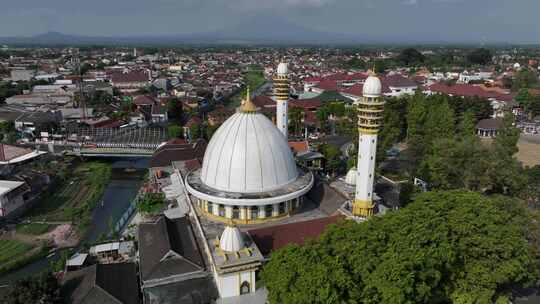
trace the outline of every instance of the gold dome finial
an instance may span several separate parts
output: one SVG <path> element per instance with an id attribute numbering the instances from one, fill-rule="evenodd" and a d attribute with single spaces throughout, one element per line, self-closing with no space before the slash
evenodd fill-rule
<path id="1" fill-rule="evenodd" d="M 376 65 L 377 64 L 373 63 L 373 67 L 372 68 L 368 70 L 368 75 L 371 76 L 377 76 L 376 69 Z"/>
<path id="2" fill-rule="evenodd" d="M 249 85 L 247 88 L 246 98 L 240 109 L 243 112 L 248 113 L 255 112 L 257 111 L 257 107 L 253 103 L 251 100 L 250 91 Z"/>

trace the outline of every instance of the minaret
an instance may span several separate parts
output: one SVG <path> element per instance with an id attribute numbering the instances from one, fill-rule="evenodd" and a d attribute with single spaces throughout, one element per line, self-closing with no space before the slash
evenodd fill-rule
<path id="1" fill-rule="evenodd" d="M 374 207 L 373 202 L 374 179 L 377 147 L 377 135 L 383 119 L 383 110 L 385 102 L 381 97 L 382 87 L 380 79 L 371 73 L 365 82 L 363 88 L 363 98 L 359 101 L 358 112 L 359 142 L 355 200 L 353 206 L 353 216 L 368 217 L 372 216 Z"/>
<path id="2" fill-rule="evenodd" d="M 286 63 L 282 62 L 278 65 L 277 72 L 273 79 L 274 93 L 274 97 L 276 101 L 276 123 L 277 127 L 284 135 L 287 140 L 288 138 L 288 113 L 289 87 L 288 68 Z"/>

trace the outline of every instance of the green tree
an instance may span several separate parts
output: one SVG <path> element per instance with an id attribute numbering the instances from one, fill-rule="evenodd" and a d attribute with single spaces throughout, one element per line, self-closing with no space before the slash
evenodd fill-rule
<path id="1" fill-rule="evenodd" d="M 326 171 L 332 174 L 332 175 L 336 173 L 339 169 L 341 165 L 341 153 L 340 149 L 332 145 L 327 144 L 323 145 L 322 145 L 319 149 L 324 156 L 325 158 L 325 163 Z"/>
<path id="2" fill-rule="evenodd" d="M 168 137 L 172 139 L 173 138 L 181 138 L 183 131 L 181 127 L 177 125 L 169 125 L 167 128 L 168 133 Z"/>
<path id="3" fill-rule="evenodd" d="M 202 134 L 202 128 L 201 124 L 195 123 L 189 128 L 190 135 L 190 139 L 193 140 L 200 138 Z"/>
<path id="4" fill-rule="evenodd" d="M 540 206 L 540 164 L 533 167 L 525 168 L 524 173 L 526 178 L 525 187 L 521 190 L 520 197 L 526 201 L 530 206 L 538 209 Z"/>
<path id="5" fill-rule="evenodd" d="M 206 140 L 210 140 L 211 139 L 213 135 L 217 130 L 220 126 L 221 125 L 209 125 L 205 128 L 206 132 Z"/>
<path id="6" fill-rule="evenodd" d="M 425 56 L 417 50 L 413 48 L 406 48 L 398 55 L 397 60 L 402 64 L 406 66 L 422 64 L 425 60 Z"/>
<path id="7" fill-rule="evenodd" d="M 518 152 L 517 144 L 519 140 L 520 134 L 520 130 L 514 126 L 514 118 L 512 113 L 506 112 L 503 118 L 503 125 L 497 136 L 495 140 L 495 149 L 503 154 L 507 154 L 511 156 Z"/>
<path id="8" fill-rule="evenodd" d="M 524 88 L 529 88 L 534 84 L 538 82 L 538 75 L 533 71 L 528 69 L 524 69 L 520 71 L 519 71 L 514 79 L 512 89 L 515 91 L 517 91 Z"/>
<path id="9" fill-rule="evenodd" d="M 478 65 L 486 65 L 492 61 L 493 53 L 489 50 L 484 48 L 480 48 L 472 51 L 467 55 L 467 60 L 469 64 Z"/>
<path id="10" fill-rule="evenodd" d="M 298 107 L 291 107 L 288 114 L 289 118 L 289 128 L 291 132 L 292 130 L 292 134 L 297 135 L 302 133 L 303 126 L 302 125 L 302 121 L 304 117 L 304 112 L 302 108 Z"/>
<path id="11" fill-rule="evenodd" d="M 21 280 L 14 283 L 5 288 L 1 294 L 0 292 L 0 299 L 2 303 L 9 304 L 17 304 L 36 303 L 51 304 L 62 303 L 60 296 L 60 288 L 57 280 L 52 273 L 46 273 L 41 275 Z"/>
<path id="12" fill-rule="evenodd" d="M 181 100 L 177 99 L 178 98 L 174 98 L 170 100 L 169 100 L 167 104 L 167 108 L 170 119 L 171 118 L 178 121 L 182 119 L 183 113 L 183 106 Z"/>
<path id="13" fill-rule="evenodd" d="M 159 212 L 164 208 L 165 200 L 165 195 L 162 193 L 146 193 L 140 201 L 138 202 L 137 207 L 138 211 L 147 214 L 155 214 Z"/>
<path id="14" fill-rule="evenodd" d="M 489 304 L 507 299 L 512 288 L 536 282 L 539 277 L 540 261 L 538 237 L 539 228 L 538 214 L 526 209 L 516 200 L 500 197 L 489 197 L 467 191 L 426 192 L 417 196 L 411 204 L 401 210 L 360 223 L 345 221 L 329 227 L 317 240 L 311 241 L 302 246 L 288 246 L 273 253 L 262 271 L 261 276 L 269 292 L 268 297 L 269 303 L 392 303 L 454 303 L 458 304 L 479 303 Z"/>

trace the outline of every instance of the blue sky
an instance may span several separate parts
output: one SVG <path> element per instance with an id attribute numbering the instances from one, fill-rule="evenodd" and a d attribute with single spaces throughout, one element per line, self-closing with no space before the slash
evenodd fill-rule
<path id="1" fill-rule="evenodd" d="M 385 37 L 407 40 L 428 42 L 433 40 L 493 42 L 540 42 L 540 0 L 91 0 L 3 0 L 0 16 L 0 36 L 26 36 L 51 31 L 73 34 L 111 36 L 162 35 L 204 32 L 230 28 L 246 19 L 262 14 L 278 15 L 302 26 L 321 31 Z"/>

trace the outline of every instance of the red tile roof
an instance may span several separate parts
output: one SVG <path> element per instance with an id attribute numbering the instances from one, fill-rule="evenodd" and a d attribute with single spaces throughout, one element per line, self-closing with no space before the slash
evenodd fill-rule
<path id="1" fill-rule="evenodd" d="M 116 72 L 112 74 L 111 75 L 111 79 L 113 83 L 117 83 L 136 82 L 148 82 L 149 80 L 149 76 L 143 71 L 131 71 L 126 73 L 122 72 Z"/>
<path id="2" fill-rule="evenodd" d="M 305 109 L 319 108 L 322 104 L 321 100 L 315 97 L 316 98 L 294 100 L 290 101 L 289 105 L 292 107 L 299 107 Z"/>
<path id="3" fill-rule="evenodd" d="M 305 152 L 309 150 L 309 146 L 308 141 L 289 141 L 288 143 L 290 148 L 292 148 L 295 153 Z"/>
<path id="4" fill-rule="evenodd" d="M 337 91 L 338 87 L 338 85 L 336 81 L 334 80 L 324 80 L 320 82 L 316 87 L 326 91 Z"/>
<path id="5" fill-rule="evenodd" d="M 290 244 L 303 245 L 308 239 L 316 239 L 325 229 L 328 225 L 336 223 L 344 217 L 340 215 L 333 216 L 312 220 L 292 223 L 250 230 L 248 232 L 263 255 L 267 255 L 271 252 Z"/>
<path id="6" fill-rule="evenodd" d="M 136 105 L 153 105 L 156 101 L 153 97 L 146 95 L 140 95 L 135 98 L 133 102 Z"/>
<path id="7" fill-rule="evenodd" d="M 457 84 L 450 86 L 440 83 L 436 83 L 427 87 L 427 89 L 433 92 L 446 94 L 458 96 L 467 96 L 471 97 L 475 96 L 485 98 L 491 98 L 502 101 L 512 101 L 514 97 L 512 94 L 503 94 L 496 92 L 492 91 L 488 91 L 479 86 L 467 84 Z"/>
<path id="8" fill-rule="evenodd" d="M 276 103 L 273 99 L 268 96 L 263 95 L 259 95 L 252 99 L 252 101 L 256 106 L 261 108 L 266 107 L 276 107 Z"/>

